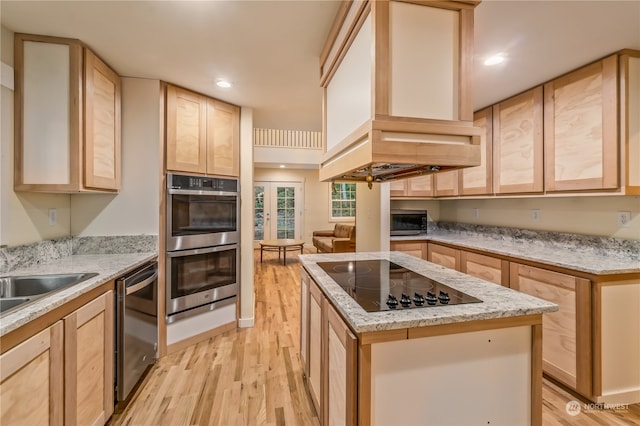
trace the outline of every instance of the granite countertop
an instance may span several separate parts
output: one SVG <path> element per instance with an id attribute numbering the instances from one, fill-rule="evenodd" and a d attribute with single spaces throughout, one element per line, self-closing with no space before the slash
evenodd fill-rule
<path id="1" fill-rule="evenodd" d="M 75 298 L 109 281 L 117 278 L 143 264 L 157 257 L 157 253 L 146 252 L 144 253 L 109 254 L 73 255 L 26 268 L 13 270 L 3 275 L 12 276 L 89 272 L 94 272 L 98 275 L 80 283 L 34 300 L 0 317 L 0 337 L 37 318 Z"/>
<path id="2" fill-rule="evenodd" d="M 483 320 L 531 315 L 557 311 L 557 305 L 432 263 L 400 252 L 359 252 L 355 253 L 325 254 L 311 254 L 299 256 L 301 263 L 317 283 L 335 308 L 341 313 L 356 333 L 361 333 Z M 381 312 L 367 312 L 320 267 L 316 262 L 360 260 L 372 259 L 386 259 L 482 300 L 482 303 L 478 303 Z"/>
<path id="3" fill-rule="evenodd" d="M 525 235 L 485 234 L 479 234 L 460 232 L 453 232 L 439 229 L 424 235 L 390 237 L 392 241 L 413 241 L 417 240 L 448 243 L 465 248 L 480 250 L 493 254 L 514 257 L 596 275 L 611 275 L 640 273 L 640 251 L 633 253 L 633 250 L 622 250 L 605 246 L 596 241 L 591 244 L 585 244 L 580 241 L 574 241 L 569 237 L 552 242 L 534 238 L 529 238 Z"/>

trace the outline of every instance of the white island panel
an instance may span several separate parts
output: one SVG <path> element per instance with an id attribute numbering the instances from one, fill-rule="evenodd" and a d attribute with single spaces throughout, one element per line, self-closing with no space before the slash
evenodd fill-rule
<path id="1" fill-rule="evenodd" d="M 372 425 L 417 425 L 421 424 L 454 425 L 530 425 L 531 413 L 531 327 L 523 326 L 404 340 L 373 344 L 371 348 L 372 398 L 371 412 Z"/>

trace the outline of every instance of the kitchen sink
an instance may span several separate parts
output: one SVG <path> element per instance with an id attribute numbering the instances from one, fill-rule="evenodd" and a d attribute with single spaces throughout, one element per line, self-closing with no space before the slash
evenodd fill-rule
<path id="1" fill-rule="evenodd" d="M 31 300 L 29 299 L 31 298 L 2 298 L 4 299 L 0 299 L 0 314 L 1 314 L 18 306 Z"/>
<path id="2" fill-rule="evenodd" d="M 98 275 L 97 273 L 76 273 L 72 274 L 54 274 L 42 275 L 6 277 L 0 278 L 0 298 L 17 297 L 24 297 L 40 295 L 64 288 L 71 285 L 76 284 Z"/>
<path id="3" fill-rule="evenodd" d="M 22 276 L 12 276 L 0 277 L 0 314 L 4 314 L 10 310 L 30 301 L 81 282 L 98 275 L 97 273 L 71 273 L 67 274 L 53 274 Z"/>

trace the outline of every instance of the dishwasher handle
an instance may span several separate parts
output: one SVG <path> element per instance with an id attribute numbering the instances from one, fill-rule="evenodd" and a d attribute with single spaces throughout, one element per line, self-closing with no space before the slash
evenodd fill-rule
<path id="1" fill-rule="evenodd" d="M 125 294 L 128 295 L 137 292 L 142 289 L 146 287 L 152 283 L 156 280 L 158 276 L 158 272 L 154 270 L 154 272 L 151 276 L 140 282 L 130 286 L 126 288 Z"/>

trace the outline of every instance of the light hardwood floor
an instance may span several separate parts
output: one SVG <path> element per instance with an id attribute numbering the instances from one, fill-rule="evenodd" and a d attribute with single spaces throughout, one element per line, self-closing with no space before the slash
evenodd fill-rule
<path id="1" fill-rule="evenodd" d="M 286 267 L 277 262 L 277 253 L 265 253 L 265 263 L 259 263 L 259 251 L 254 255 L 255 273 L 255 324 L 253 328 L 233 330 L 163 358 L 156 363 L 124 411 L 111 417 L 111 425 L 318 425 L 318 419 L 304 386 L 302 368 L 298 354 L 299 340 L 299 263 L 295 255 L 288 258 Z M 567 402 L 576 398 L 545 379 L 543 390 L 543 425 L 640 425 L 640 405 L 629 406 L 627 412 L 596 411 L 572 417 L 564 410 Z M 304 252 L 316 252 L 313 248 Z"/>

